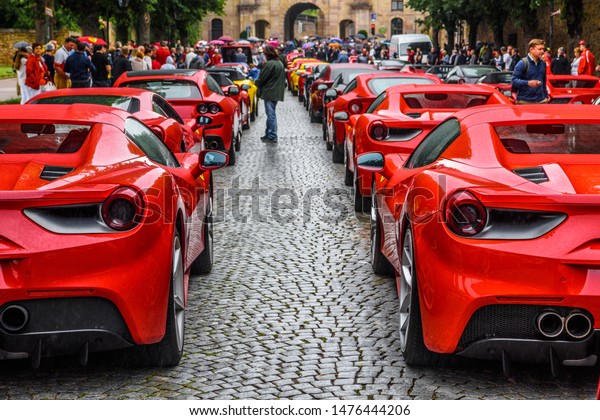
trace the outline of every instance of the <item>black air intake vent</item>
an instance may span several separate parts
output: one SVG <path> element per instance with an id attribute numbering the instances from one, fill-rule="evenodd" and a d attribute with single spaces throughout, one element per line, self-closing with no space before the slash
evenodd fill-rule
<path id="1" fill-rule="evenodd" d="M 548 181 L 549 179 L 543 168 L 540 166 L 536 167 L 526 168 L 517 169 L 513 170 L 514 173 L 524 178 L 529 181 L 539 184 L 543 183 Z"/>
<path id="2" fill-rule="evenodd" d="M 54 166 L 46 165 L 41 173 L 40 178 L 45 180 L 52 181 L 57 179 L 63 176 L 68 174 L 74 170 L 74 168 L 68 167 Z"/>

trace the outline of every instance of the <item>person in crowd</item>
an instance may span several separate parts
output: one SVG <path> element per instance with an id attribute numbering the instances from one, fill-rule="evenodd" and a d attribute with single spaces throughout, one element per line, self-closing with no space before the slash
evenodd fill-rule
<path id="1" fill-rule="evenodd" d="M 188 68 L 191 68 L 190 65 L 193 59 L 198 56 L 199 50 L 199 44 L 196 44 L 193 51 L 191 49 L 186 55 L 185 61 L 187 69 Z"/>
<path id="2" fill-rule="evenodd" d="M 509 46 L 507 47 L 502 46 L 500 49 L 500 53 L 502 57 L 502 59 L 504 63 L 504 69 L 507 70 L 510 68 L 512 59 L 512 52 L 513 48 L 511 45 L 507 45 Z"/>
<path id="3" fill-rule="evenodd" d="M 98 45 L 94 45 L 94 53 L 92 56 L 92 62 L 97 71 L 93 75 L 93 80 L 92 87 L 111 87 L 109 77 L 111 70 L 111 65 L 110 60 L 106 52 L 106 45 Z"/>
<path id="4" fill-rule="evenodd" d="M 166 63 L 166 61 L 167 57 L 171 55 L 171 54 L 167 46 L 167 42 L 165 41 L 161 41 L 160 46 L 156 51 L 156 59 L 161 66 Z"/>
<path id="5" fill-rule="evenodd" d="M 71 87 L 76 88 L 85 88 L 91 86 L 91 75 L 96 72 L 96 68 L 92 62 L 90 57 L 86 57 L 85 52 L 86 44 L 77 40 L 75 54 L 70 55 L 65 62 L 64 71 L 70 75 Z"/>
<path id="6" fill-rule="evenodd" d="M 359 54 L 356 60 L 356 63 L 367 64 L 371 63 L 372 64 L 373 64 L 373 60 L 368 51 L 367 48 L 363 48 L 360 55 Z"/>
<path id="7" fill-rule="evenodd" d="M 453 48 L 452 53 L 449 57 L 448 61 L 448 65 L 455 66 L 457 61 L 458 55 L 458 50 Z"/>
<path id="8" fill-rule="evenodd" d="M 519 49 L 515 47 L 512 49 L 511 64 L 509 68 L 509 71 L 514 71 L 515 66 L 519 63 L 522 59 L 519 53 Z"/>
<path id="9" fill-rule="evenodd" d="M 548 94 L 546 84 L 546 64 L 543 60 L 545 49 L 545 42 L 540 39 L 533 39 L 528 43 L 529 53 L 525 59 L 518 62 L 515 67 L 512 78 L 512 84 L 517 93 L 516 104 L 523 104 L 548 103 Z"/>
<path id="10" fill-rule="evenodd" d="M 553 59 L 552 56 L 551 52 L 549 48 L 547 48 L 544 52 L 542 59 L 546 65 L 546 74 L 552 74 L 551 70 L 552 60 Z"/>
<path id="11" fill-rule="evenodd" d="M 147 67 L 147 64 L 144 59 L 144 53 L 138 49 L 136 49 L 134 53 L 135 55 L 130 59 L 131 63 L 131 66 L 133 71 L 137 71 L 150 70 L 150 69 L 151 68 Z"/>
<path id="12" fill-rule="evenodd" d="M 150 45 L 148 44 L 144 44 L 143 49 L 144 54 L 144 58 L 143 58 L 146 63 L 148 69 L 152 69 L 152 49 Z"/>
<path id="13" fill-rule="evenodd" d="M 571 69 L 570 74 L 576 77 L 579 73 L 578 72 L 579 63 L 581 58 L 581 51 L 579 47 L 575 47 L 577 48 L 574 48 L 574 58 L 572 62 L 571 63 Z"/>
<path id="14" fill-rule="evenodd" d="M 433 66 L 433 65 L 437 65 L 439 60 L 439 55 L 436 51 L 434 47 L 432 47 L 427 55 L 427 64 Z"/>
<path id="15" fill-rule="evenodd" d="M 406 53 L 408 57 L 408 63 L 411 64 L 415 64 L 415 52 L 411 49 L 413 48 L 408 47 L 406 50 Z"/>
<path id="16" fill-rule="evenodd" d="M 497 48 L 492 49 L 492 59 L 491 64 L 495 66 L 500 71 L 504 70 L 504 66 L 505 64 L 502 56 Z"/>
<path id="17" fill-rule="evenodd" d="M 50 73 L 42 58 L 42 55 L 45 49 L 43 45 L 38 43 L 33 43 L 32 45 L 33 53 L 27 58 L 26 67 L 26 79 L 24 85 L 23 96 L 26 96 L 28 100 L 41 93 L 41 87 L 47 84 L 50 80 Z"/>
<path id="18" fill-rule="evenodd" d="M 383 47 L 382 47 L 380 51 L 380 59 L 383 60 L 388 60 L 389 58 L 389 52 L 387 48 Z"/>
<path id="19" fill-rule="evenodd" d="M 16 71 L 17 75 L 17 95 L 21 95 L 21 104 L 24 104 L 27 100 L 27 94 L 24 89 L 26 77 L 26 66 L 29 55 L 26 47 L 22 47 L 17 50 L 13 58 L 12 68 Z"/>
<path id="20" fill-rule="evenodd" d="M 571 72 L 571 64 L 566 56 L 566 51 L 564 47 L 560 47 L 557 51 L 557 55 L 552 61 L 551 66 L 551 70 L 552 74 L 557 75 L 569 75 Z"/>
<path id="21" fill-rule="evenodd" d="M 341 48 L 341 49 L 338 55 L 338 59 L 337 59 L 336 63 L 349 63 L 349 59 L 348 54 L 345 48 Z M 358 63 L 358 58 L 357 61 Z"/>
<path id="22" fill-rule="evenodd" d="M 176 68 L 174 64 L 174 60 L 173 57 L 169 56 L 166 59 L 166 63 L 161 66 L 161 70 L 175 70 Z"/>
<path id="23" fill-rule="evenodd" d="M 223 59 L 218 48 L 214 48 L 214 53 L 211 59 L 213 67 L 219 64 L 221 64 Z"/>
<path id="24" fill-rule="evenodd" d="M 595 59 L 593 54 L 590 50 L 590 44 L 583 40 L 579 42 L 579 46 L 581 53 L 581 57 L 579 62 L 578 71 L 578 75 L 588 75 L 593 76 L 596 68 Z"/>
<path id="25" fill-rule="evenodd" d="M 248 75 L 249 78 L 253 80 L 254 80 L 258 79 L 260 72 L 260 71 L 254 63 L 251 63 L 250 65 L 250 69 Z"/>
<path id="26" fill-rule="evenodd" d="M 481 48 L 480 53 L 479 64 L 484 65 L 491 65 L 492 63 L 492 55 L 489 48 L 485 45 Z"/>
<path id="27" fill-rule="evenodd" d="M 278 141 L 276 110 L 277 102 L 284 100 L 284 94 L 286 82 L 286 77 L 284 67 L 279 58 L 278 54 L 272 45 L 268 44 L 263 48 L 268 61 L 261 70 L 259 77 L 255 82 L 258 89 L 258 95 L 263 101 L 265 105 L 265 112 L 267 117 L 267 121 L 265 135 L 261 137 L 261 141 L 275 143 Z"/>
<path id="28" fill-rule="evenodd" d="M 421 52 L 421 48 L 417 47 L 417 48 L 415 51 L 415 64 L 421 64 L 423 61 L 423 53 Z"/>
<path id="29" fill-rule="evenodd" d="M 322 46 L 320 46 L 317 52 L 316 58 L 320 61 L 325 62 L 327 59 L 327 55 L 324 47 Z"/>
<path id="30" fill-rule="evenodd" d="M 243 49 L 242 48 L 238 48 L 237 51 L 234 56 L 234 61 L 238 63 L 246 63 L 247 61 L 247 56 L 243 53 Z"/>
<path id="31" fill-rule="evenodd" d="M 128 58 L 129 53 L 127 45 L 121 48 L 121 55 L 114 60 L 112 69 L 111 73 L 112 85 L 118 79 L 120 75 L 128 71 L 131 71 L 132 69 L 131 63 Z"/>
<path id="32" fill-rule="evenodd" d="M 71 86 L 70 78 L 68 73 L 64 71 L 65 63 L 71 52 L 75 47 L 75 39 L 71 37 L 67 37 L 63 45 L 58 50 L 55 55 L 54 65 L 55 73 L 54 83 L 57 89 L 67 88 Z"/>
<path id="33" fill-rule="evenodd" d="M 463 50 L 462 48 L 458 50 L 458 54 L 456 60 L 456 65 L 463 65 L 467 64 L 467 57 L 465 54 L 465 50 Z"/>
<path id="34" fill-rule="evenodd" d="M 202 70 L 206 68 L 206 65 L 203 56 L 202 52 L 198 49 L 198 53 L 194 55 L 194 58 L 190 61 L 189 68 L 192 69 L 197 69 Z"/>
<path id="35" fill-rule="evenodd" d="M 256 64 L 259 69 L 261 69 L 264 64 L 266 63 L 267 59 L 265 53 L 264 55 L 264 51 L 263 47 L 259 47 L 257 51 L 258 52 L 257 59 L 257 64 Z"/>
<path id="36" fill-rule="evenodd" d="M 42 56 L 43 59 L 50 73 L 50 80 L 53 81 L 54 79 L 54 72 L 55 74 L 54 65 L 54 55 L 56 51 L 56 47 L 55 46 L 52 42 L 48 42 L 45 46 L 45 52 Z"/>

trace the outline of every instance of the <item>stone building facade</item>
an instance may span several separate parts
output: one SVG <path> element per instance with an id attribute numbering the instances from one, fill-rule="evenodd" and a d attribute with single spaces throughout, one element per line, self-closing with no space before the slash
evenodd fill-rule
<path id="1" fill-rule="evenodd" d="M 216 39 L 223 34 L 238 38 L 241 32 L 250 29 L 250 36 L 262 38 L 276 37 L 280 40 L 312 35 L 344 37 L 365 30 L 371 34 L 371 24 L 375 24 L 375 32 L 388 38 L 393 34 L 421 32 L 415 20 L 422 18 L 422 14 L 408 8 L 403 0 L 233 0 L 226 0 L 225 13 L 221 16 L 214 14 L 207 15 L 202 22 L 202 38 L 208 40 Z M 315 18 L 298 17 L 303 11 L 316 8 L 317 14 Z"/>

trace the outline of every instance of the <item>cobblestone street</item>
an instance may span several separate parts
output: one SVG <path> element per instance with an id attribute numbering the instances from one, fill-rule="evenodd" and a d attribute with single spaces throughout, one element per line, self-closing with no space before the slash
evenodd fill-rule
<path id="1" fill-rule="evenodd" d="M 215 233 L 215 264 L 210 275 L 191 278 L 187 313 L 185 353 L 179 367 L 168 369 L 127 369 L 111 356 L 91 355 L 88 367 L 80 367 L 76 357 L 44 360 L 39 370 L 33 370 L 27 361 L 0 361 L 0 399 L 435 399 L 594 399 L 598 369 L 564 367 L 559 378 L 552 378 L 549 366 L 515 365 L 512 377 L 503 376 L 501 363 L 466 360 L 458 366 L 432 369 L 407 367 L 400 353 L 398 330 L 398 308 L 394 279 L 374 275 L 368 261 L 369 229 L 367 216 L 354 216 L 351 187 L 343 187 L 343 165 L 334 165 L 322 139 L 321 124 L 309 124 L 309 117 L 295 97 L 286 92 L 286 101 L 278 105 L 279 144 L 263 144 L 259 139 L 266 127 L 263 103 L 258 118 L 244 135 L 236 165 L 215 173 L 216 218 Z"/>

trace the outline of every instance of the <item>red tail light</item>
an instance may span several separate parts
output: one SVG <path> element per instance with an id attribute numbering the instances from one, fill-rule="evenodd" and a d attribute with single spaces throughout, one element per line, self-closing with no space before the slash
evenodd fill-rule
<path id="1" fill-rule="evenodd" d="M 197 112 L 200 114 L 205 114 L 207 113 L 216 114 L 222 111 L 219 105 L 215 103 L 200 103 L 197 107 Z"/>
<path id="2" fill-rule="evenodd" d="M 143 200 L 140 193 L 132 188 L 124 187 L 118 189 L 109 196 L 102 205 L 101 212 L 104 223 L 112 229 L 119 231 L 124 231 L 132 229 L 140 223 L 142 219 L 144 211 L 144 207 Z"/>
<path id="3" fill-rule="evenodd" d="M 362 112 L 362 107 L 363 109 L 361 102 L 357 101 L 356 102 L 352 102 L 350 103 L 348 108 L 350 112 L 350 113 L 355 114 Z"/>
<path id="4" fill-rule="evenodd" d="M 460 236 L 465 236 L 470 237 L 478 234 L 485 228 L 487 221 L 487 211 L 484 205 L 473 195 L 467 191 L 457 191 L 447 200 L 445 212 L 447 225 L 452 232 Z"/>
<path id="5" fill-rule="evenodd" d="M 370 126 L 368 132 L 369 132 L 369 136 L 375 140 L 380 141 L 384 140 L 387 138 L 388 134 L 388 130 L 386 126 L 380 121 L 374 121 Z"/>

